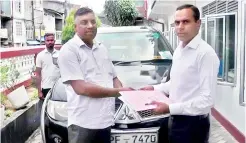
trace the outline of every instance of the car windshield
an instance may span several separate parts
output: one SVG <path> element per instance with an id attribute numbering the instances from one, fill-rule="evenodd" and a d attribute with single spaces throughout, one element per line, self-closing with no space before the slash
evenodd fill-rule
<path id="1" fill-rule="evenodd" d="M 172 59 L 172 56 L 167 46 L 169 46 L 163 42 L 165 41 L 161 38 L 161 37 L 159 32 L 149 32 L 145 31 L 147 32 L 124 32 L 104 33 L 100 33 L 96 36 L 96 40 L 100 42 L 108 48 L 109 54 L 110 57 L 112 61 L 138 61 L 156 59 Z"/>

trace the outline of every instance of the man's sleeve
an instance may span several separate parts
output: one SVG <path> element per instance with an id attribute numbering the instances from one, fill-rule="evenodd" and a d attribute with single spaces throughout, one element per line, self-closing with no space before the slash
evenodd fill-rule
<path id="1" fill-rule="evenodd" d="M 60 70 L 61 78 L 63 82 L 65 82 L 73 80 L 84 80 L 83 74 L 81 70 L 79 61 L 77 55 L 78 55 L 75 50 L 71 50 L 71 48 L 67 47 L 63 47 L 60 52 L 59 55 L 58 59 L 58 63 Z"/>
<path id="2" fill-rule="evenodd" d="M 214 97 L 216 90 L 217 81 L 217 77 L 219 66 L 219 62 L 218 58 L 216 54 L 210 53 L 208 53 L 203 56 L 199 62 L 198 70 L 199 72 L 199 85 L 200 89 L 199 96 L 198 96 L 192 100 L 186 102 L 170 104 L 169 106 L 170 114 L 173 115 L 199 115 L 204 114 L 204 111 L 209 111 L 213 105 L 214 103 Z"/>
<path id="3" fill-rule="evenodd" d="M 41 58 L 40 55 L 41 57 L 40 53 L 39 53 L 36 58 L 36 67 L 41 68 L 42 66 Z"/>
<path id="4" fill-rule="evenodd" d="M 156 90 L 166 93 L 164 94 L 169 94 L 170 83 L 170 79 L 168 82 L 157 84 L 159 85 L 154 85 L 153 88 L 154 86 L 154 90 Z"/>

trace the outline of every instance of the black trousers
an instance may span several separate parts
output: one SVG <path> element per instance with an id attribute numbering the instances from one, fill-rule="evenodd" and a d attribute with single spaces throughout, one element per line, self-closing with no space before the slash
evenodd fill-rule
<path id="1" fill-rule="evenodd" d="M 42 91 L 41 91 L 43 95 L 44 99 L 45 98 L 51 88 L 49 88 L 43 89 L 42 87 Z"/>
<path id="2" fill-rule="evenodd" d="M 209 115 L 193 116 L 187 116 L 178 115 L 174 116 L 170 116 L 168 122 L 168 142 L 171 143 L 207 143 L 209 142 L 209 138 L 210 124 Z M 161 135 L 161 136 L 165 137 L 167 135 Z M 164 125 L 166 126 L 166 122 Z M 165 128 L 164 131 L 166 131 Z"/>
<path id="3" fill-rule="evenodd" d="M 164 118 L 160 120 L 160 127 L 158 135 L 158 143 L 168 143 L 168 124 L 169 118 Z"/>
<path id="4" fill-rule="evenodd" d="M 76 125 L 70 125 L 68 128 L 68 137 L 69 143 L 110 143 L 111 141 L 111 127 L 110 127 L 103 129 L 88 129 L 81 127 L 80 127 Z"/>
<path id="5" fill-rule="evenodd" d="M 43 95 L 43 99 L 39 98 L 40 99 L 38 105 L 39 103 L 39 107 L 41 113 L 42 104 L 43 106 L 44 99 L 51 88 L 43 89 L 42 87 L 41 91 Z"/>

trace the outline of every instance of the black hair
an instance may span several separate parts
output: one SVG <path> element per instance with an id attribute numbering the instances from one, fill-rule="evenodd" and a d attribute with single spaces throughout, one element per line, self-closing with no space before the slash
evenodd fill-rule
<path id="1" fill-rule="evenodd" d="M 197 21 L 200 19 L 200 13 L 199 9 L 195 6 L 190 4 L 186 4 L 179 6 L 176 10 L 176 11 L 186 9 L 191 9 L 193 12 L 193 16 L 196 22 Z"/>
<path id="2" fill-rule="evenodd" d="M 51 36 L 55 36 L 54 33 L 47 33 L 44 35 L 44 39 L 45 41 L 46 37 Z"/>
<path id="3" fill-rule="evenodd" d="M 89 13 L 93 13 L 95 12 L 91 9 L 87 7 L 82 7 L 80 8 L 76 11 L 74 15 L 74 20 L 77 16 L 81 16 Z"/>

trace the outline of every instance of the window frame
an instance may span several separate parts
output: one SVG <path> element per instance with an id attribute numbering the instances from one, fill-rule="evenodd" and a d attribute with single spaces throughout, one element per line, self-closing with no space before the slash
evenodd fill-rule
<path id="1" fill-rule="evenodd" d="M 23 36 L 22 27 L 22 22 L 20 21 L 16 21 L 15 25 L 16 23 L 16 36 Z M 21 29 L 18 29 L 19 28 Z M 19 32 L 20 32 L 20 33 L 19 34 Z"/>
<path id="2" fill-rule="evenodd" d="M 33 39 L 33 29 L 31 25 L 27 25 L 26 28 L 26 36 L 27 40 L 29 40 Z"/>
<path id="3" fill-rule="evenodd" d="M 246 53 L 245 54 L 246 50 L 246 32 L 245 34 L 246 30 L 246 19 L 242 17 L 245 17 L 246 15 L 246 0 L 244 1 L 242 1 L 241 6 L 241 21 L 238 21 L 242 24 L 241 25 L 242 32 L 240 36 L 242 37 L 241 41 L 242 41 L 240 46 L 242 50 L 240 55 L 241 56 L 240 59 L 241 60 L 240 65 L 240 75 L 242 75 L 242 77 L 240 79 L 240 87 L 239 100 L 239 104 L 242 106 L 246 106 L 245 93 L 246 93 L 245 89 L 245 85 L 246 81 L 244 80 L 246 80 L 245 75 L 246 61 L 245 63 L 246 57 L 245 59 Z"/>
<path id="4" fill-rule="evenodd" d="M 170 24 L 170 29 L 169 40 L 171 45 L 174 51 L 176 49 L 179 44 L 179 40 L 175 32 L 175 27 L 171 25 Z"/>
<path id="5" fill-rule="evenodd" d="M 234 46 L 235 44 L 234 62 L 234 79 L 232 83 L 228 82 L 229 81 L 218 81 L 216 82 L 220 85 L 230 86 L 235 87 L 237 82 L 237 59 L 238 43 L 238 16 L 237 12 L 231 12 L 229 13 L 225 13 L 215 14 L 205 15 L 205 39 L 207 39 L 207 23 L 209 18 L 223 17 L 224 16 L 235 15 L 235 41 Z M 224 57 L 224 54 L 223 55 Z"/>

